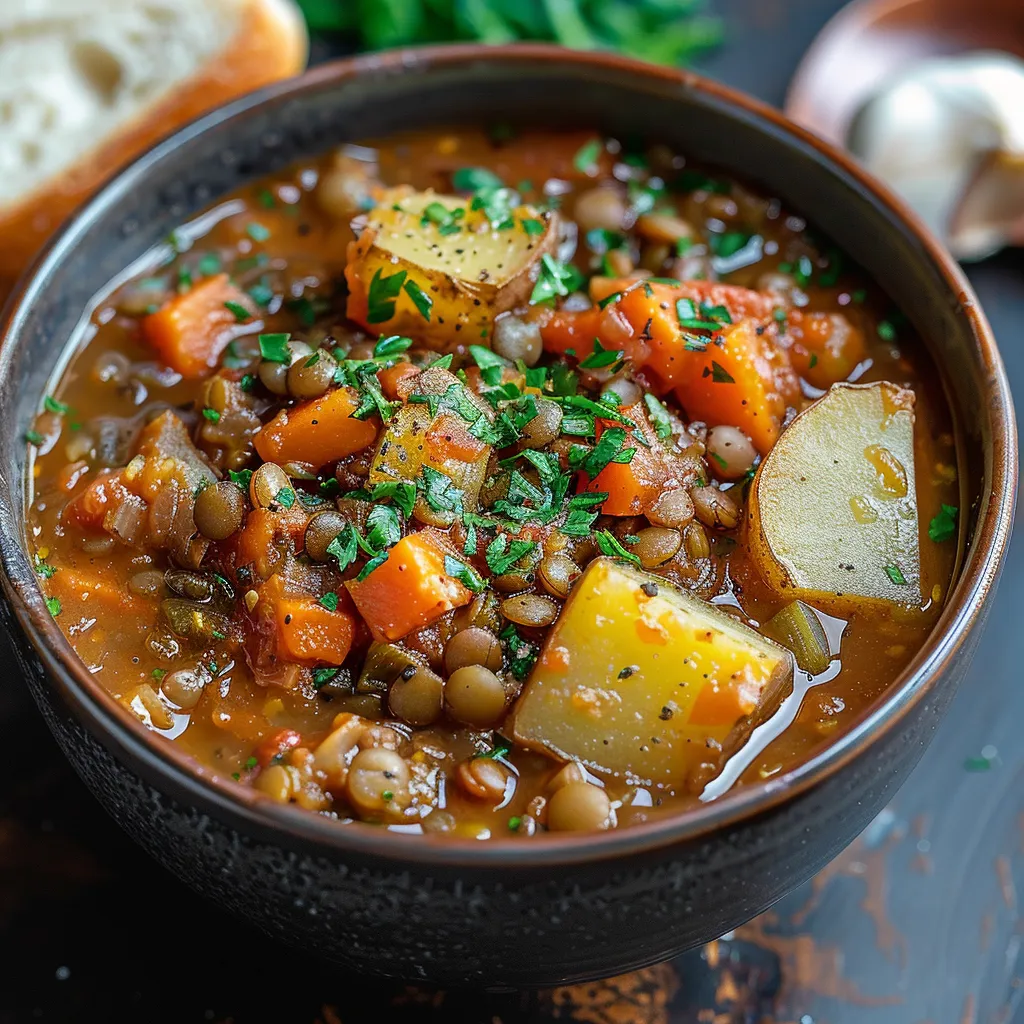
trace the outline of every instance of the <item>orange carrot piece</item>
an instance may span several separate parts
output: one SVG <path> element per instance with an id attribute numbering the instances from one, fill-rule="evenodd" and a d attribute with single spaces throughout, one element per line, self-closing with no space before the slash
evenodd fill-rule
<path id="1" fill-rule="evenodd" d="M 362 581 L 350 580 L 345 584 L 359 612 L 378 641 L 393 641 L 429 624 L 446 612 L 469 603 L 473 592 L 445 571 L 446 545 L 431 531 L 425 530 L 405 537 L 390 549 L 388 558 Z"/>
<path id="2" fill-rule="evenodd" d="M 654 431 L 650 428 L 643 402 L 622 410 L 623 415 L 639 425 L 649 448 L 641 443 L 629 443 L 634 432 L 630 427 L 624 448 L 636 447 L 630 463 L 609 463 L 586 487 L 587 492 L 606 492 L 608 497 L 601 507 L 605 514 L 620 516 L 640 515 L 654 502 L 663 489 L 668 470 L 660 454 L 660 444 Z M 597 439 L 610 426 L 619 426 L 608 421 L 597 421 Z"/>
<path id="3" fill-rule="evenodd" d="M 393 401 L 406 399 L 411 389 L 412 378 L 419 376 L 421 370 L 410 362 L 399 362 L 392 366 L 381 370 L 377 374 L 382 392 L 386 398 Z"/>
<path id="4" fill-rule="evenodd" d="M 96 616 L 100 611 L 114 616 L 139 615 L 151 610 L 151 618 L 156 618 L 156 607 L 130 593 L 125 583 L 98 574 L 83 572 L 75 568 L 61 566 L 47 582 L 45 588 L 50 595 L 59 598 L 64 609 L 74 615 Z"/>
<path id="5" fill-rule="evenodd" d="M 468 463 L 476 462 L 487 449 L 487 445 L 471 434 L 465 421 L 460 417 L 447 413 L 442 413 L 435 420 L 425 435 L 424 441 L 428 458 L 432 461 L 439 463 L 452 459 Z"/>
<path id="6" fill-rule="evenodd" d="M 790 358 L 796 372 L 815 387 L 825 390 L 835 383 L 848 379 L 855 369 L 867 356 L 864 334 L 842 314 L 814 313 L 796 309 L 787 311 L 786 338 L 791 341 Z"/>
<path id="7" fill-rule="evenodd" d="M 65 514 L 83 528 L 98 530 L 102 529 L 105 515 L 114 502 L 123 498 L 127 493 L 121 481 L 121 472 L 102 471 L 77 495 L 67 505 Z"/>
<path id="8" fill-rule="evenodd" d="M 707 682 L 701 689 L 692 707 L 688 722 L 689 726 L 721 727 L 732 727 L 740 719 L 749 713 L 749 703 L 745 700 L 741 691 L 743 683 L 729 679 L 712 684 Z"/>
<path id="9" fill-rule="evenodd" d="M 320 663 L 341 666 L 349 652 L 355 632 L 354 610 L 346 595 L 339 593 L 337 608 L 332 611 L 312 595 L 288 592 L 287 585 L 281 576 L 276 574 L 259 588 L 259 601 L 256 607 L 262 623 L 271 623 L 276 635 L 276 654 L 279 661 L 310 665 Z"/>
<path id="10" fill-rule="evenodd" d="M 377 439 L 377 428 L 372 421 L 355 419 L 352 415 L 360 403 L 356 392 L 349 387 L 338 387 L 317 398 L 287 410 L 282 410 L 254 436 L 254 446 L 262 459 L 280 464 L 292 462 L 305 463 L 318 468 L 367 447 Z"/>
<path id="11" fill-rule="evenodd" d="M 273 572 L 281 560 L 281 552 L 277 544 L 287 538 L 291 539 L 293 549 L 297 552 L 302 551 L 305 530 L 309 517 L 302 508 L 295 507 L 291 509 L 273 512 L 268 509 L 255 509 L 249 512 L 243 528 L 230 543 L 234 545 L 236 567 L 252 565 L 259 578 L 265 578 Z"/>
<path id="12" fill-rule="evenodd" d="M 231 340 L 239 318 L 227 304 L 232 303 L 252 314 L 252 302 L 246 294 L 231 283 L 226 274 L 219 274 L 202 281 L 186 292 L 171 299 L 160 309 L 146 317 L 142 322 L 143 335 L 164 362 L 183 376 L 192 379 L 204 376 L 215 368 L 223 350 Z"/>

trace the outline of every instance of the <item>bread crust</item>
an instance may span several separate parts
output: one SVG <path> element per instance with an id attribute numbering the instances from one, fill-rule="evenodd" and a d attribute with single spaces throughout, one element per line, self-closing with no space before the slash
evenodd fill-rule
<path id="1" fill-rule="evenodd" d="M 0 303 L 43 243 L 86 198 L 113 173 L 174 130 L 219 105 L 262 86 L 300 72 L 306 64 L 308 41 L 301 15 L 289 0 L 247 0 L 239 16 L 239 25 L 225 47 L 193 75 L 105 139 L 68 169 L 41 183 L 34 191 L 0 210 Z"/>

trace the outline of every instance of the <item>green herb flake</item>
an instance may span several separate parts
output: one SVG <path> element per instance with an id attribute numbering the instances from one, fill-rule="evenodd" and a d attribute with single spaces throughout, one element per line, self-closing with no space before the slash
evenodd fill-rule
<path id="1" fill-rule="evenodd" d="M 716 361 L 712 360 L 710 369 L 706 366 L 702 373 L 702 377 L 706 377 L 711 376 L 713 383 L 720 383 L 731 384 L 735 383 L 735 379 Z"/>
<path id="2" fill-rule="evenodd" d="M 810 284 L 813 273 L 813 263 L 807 255 L 801 255 L 798 259 L 793 272 L 794 280 L 801 288 L 805 288 Z"/>
<path id="3" fill-rule="evenodd" d="M 508 829 L 514 832 L 518 831 L 522 822 L 522 818 L 519 816 L 513 816 L 508 819 Z"/>
<path id="4" fill-rule="evenodd" d="M 152 678 L 159 683 L 168 674 L 167 671 L 161 668 L 154 668 L 151 673 Z"/>
<path id="5" fill-rule="evenodd" d="M 202 414 L 205 419 L 212 423 L 218 423 L 221 417 L 221 413 L 217 410 L 209 407 L 204 407 L 202 410 Z"/>
<path id="6" fill-rule="evenodd" d="M 963 765 L 965 771 L 972 773 L 980 773 L 989 771 L 992 767 L 992 762 L 989 758 L 982 756 L 966 758 Z"/>
<path id="7" fill-rule="evenodd" d="M 247 293 L 256 305 L 265 309 L 270 304 L 274 297 L 274 293 L 272 289 L 265 284 L 261 282 L 249 288 Z"/>
<path id="8" fill-rule="evenodd" d="M 326 553 L 335 558 L 341 571 L 343 571 L 351 565 L 358 556 L 359 548 L 358 538 L 354 526 L 348 522 L 343 529 L 329 544 L 326 549 Z"/>
<path id="9" fill-rule="evenodd" d="M 568 295 L 581 281 L 579 272 L 575 267 L 561 263 L 553 258 L 550 254 L 546 253 L 542 255 L 540 271 L 529 300 L 531 305 L 547 301 L 556 297 Z"/>
<path id="10" fill-rule="evenodd" d="M 402 270 L 385 277 L 381 268 L 378 268 L 371 281 L 368 293 L 368 303 L 367 322 L 372 324 L 385 322 L 393 318 L 395 314 L 396 300 L 407 278 L 407 272 Z"/>
<path id="11" fill-rule="evenodd" d="M 535 218 L 522 218 L 521 223 L 523 228 L 526 233 L 531 236 L 536 236 L 543 235 L 546 229 L 543 221 Z"/>
<path id="12" fill-rule="evenodd" d="M 885 574 L 894 585 L 907 585 L 907 582 L 900 568 L 896 565 L 886 565 L 884 569 Z"/>
<path id="13" fill-rule="evenodd" d="M 273 209 L 276 205 L 276 198 L 273 193 L 268 189 L 262 189 L 258 194 L 257 198 L 260 205 L 266 209 Z"/>
<path id="14" fill-rule="evenodd" d="M 251 480 L 254 471 L 250 469 L 244 469 L 239 471 L 229 470 L 228 475 L 230 481 L 240 488 L 243 492 L 248 493 Z"/>
<path id="15" fill-rule="evenodd" d="M 290 366 L 292 355 L 288 343 L 291 337 L 290 333 L 275 333 L 273 334 L 262 334 L 258 336 L 258 341 L 261 358 L 266 361 Z"/>
<path id="16" fill-rule="evenodd" d="M 34 569 L 37 575 L 44 579 L 49 579 L 53 577 L 58 570 L 50 565 L 37 554 L 34 558 Z"/>
<path id="17" fill-rule="evenodd" d="M 263 225 L 257 222 L 252 222 L 247 225 L 246 230 L 247 235 L 254 241 L 258 243 L 262 243 L 268 240 L 272 233 Z"/>
<path id="18" fill-rule="evenodd" d="M 322 667 L 313 670 L 313 686 L 315 690 L 318 690 L 335 678 L 339 674 L 340 669 L 336 667 Z"/>
<path id="19" fill-rule="evenodd" d="M 598 170 L 598 161 L 604 149 L 604 144 L 600 138 L 593 138 L 586 143 L 574 154 L 573 165 L 578 171 L 589 176 L 594 176 Z"/>
<path id="20" fill-rule="evenodd" d="M 70 411 L 70 406 L 65 403 L 59 401 L 51 396 L 47 395 L 44 399 L 44 407 L 47 411 L 62 416 L 66 414 Z"/>
<path id="21" fill-rule="evenodd" d="M 486 549 L 485 558 L 488 566 L 495 575 L 502 575 L 508 572 L 511 567 L 527 554 L 534 550 L 537 546 L 536 542 L 527 540 L 509 540 L 505 534 L 499 534 Z"/>
<path id="22" fill-rule="evenodd" d="M 371 500 L 378 501 L 391 499 L 407 518 L 411 516 L 416 500 L 416 487 L 414 483 L 407 481 L 385 481 L 373 485 L 370 494 Z"/>
<path id="23" fill-rule="evenodd" d="M 205 253 L 199 260 L 196 265 L 196 269 L 200 275 L 207 277 L 212 276 L 220 272 L 221 268 L 221 261 L 219 256 L 214 253 Z"/>
<path id="24" fill-rule="evenodd" d="M 45 599 L 46 606 L 51 616 L 56 617 L 60 615 L 62 610 L 62 604 L 58 597 L 50 597 Z"/>
<path id="25" fill-rule="evenodd" d="M 929 537 L 933 542 L 940 543 L 953 539 L 957 532 L 957 523 L 958 507 L 942 504 L 939 512 L 930 522 L 928 533 Z"/>
<path id="26" fill-rule="evenodd" d="M 318 603 L 330 612 L 335 612 L 338 607 L 338 594 L 332 591 L 326 593 L 319 598 Z"/>
<path id="27" fill-rule="evenodd" d="M 282 487 L 275 496 L 274 502 L 286 510 L 292 508 L 296 501 L 296 494 L 293 488 L 289 487 Z"/>
<path id="28" fill-rule="evenodd" d="M 608 367 L 621 362 L 625 354 L 623 350 L 615 350 L 605 349 L 601 344 L 599 339 L 595 338 L 593 344 L 593 353 L 579 363 L 581 368 L 594 369 Z"/>
<path id="29" fill-rule="evenodd" d="M 888 320 L 881 320 L 877 326 L 877 333 L 880 339 L 888 343 L 896 341 L 896 327 Z"/>
<path id="30" fill-rule="evenodd" d="M 45 440 L 44 436 L 36 430 L 27 430 L 24 434 L 24 438 L 26 442 L 37 447 L 42 445 Z"/>
<path id="31" fill-rule="evenodd" d="M 595 535 L 600 551 L 607 556 L 628 561 L 640 567 L 641 563 L 638 557 L 625 549 L 616 537 L 607 530 L 598 531 Z"/>
<path id="32" fill-rule="evenodd" d="M 646 392 L 643 397 L 653 427 L 659 439 L 666 440 L 672 436 L 672 427 L 670 415 L 667 409 L 653 394 Z"/>
<path id="33" fill-rule="evenodd" d="M 256 381 L 255 375 L 251 373 L 246 373 L 240 378 L 239 385 L 243 392 L 250 393 L 254 390 Z"/>
<path id="34" fill-rule="evenodd" d="M 447 575 L 458 580 L 472 592 L 479 593 L 486 589 L 487 585 L 477 572 L 469 565 L 451 555 L 446 554 L 444 560 L 444 570 Z"/>
<path id="35" fill-rule="evenodd" d="M 409 338 L 396 335 L 391 335 L 386 337 L 380 338 L 375 345 L 374 350 L 374 358 L 385 359 L 401 354 L 410 348 L 414 342 Z"/>
<path id="36" fill-rule="evenodd" d="M 486 168 L 474 167 L 464 167 L 456 170 L 452 176 L 452 187 L 458 191 L 465 192 L 474 192 L 486 188 L 501 188 L 504 184 L 498 176 Z"/>
<path id="37" fill-rule="evenodd" d="M 431 311 L 433 304 L 433 300 L 429 295 L 425 293 L 415 281 L 410 278 L 405 281 L 403 289 L 425 321 L 429 322 Z"/>
<path id="38" fill-rule="evenodd" d="M 243 323 L 251 318 L 251 314 L 244 306 L 237 302 L 231 300 L 224 302 L 224 307 L 234 315 L 235 319 L 238 323 Z"/>

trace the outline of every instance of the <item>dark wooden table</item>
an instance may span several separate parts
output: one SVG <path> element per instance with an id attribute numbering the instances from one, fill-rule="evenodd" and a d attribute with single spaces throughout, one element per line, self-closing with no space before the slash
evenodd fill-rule
<path id="1" fill-rule="evenodd" d="M 359 981 L 319 964 L 314 956 L 284 950 L 204 903 L 135 848 L 106 817 L 65 764 L 12 674 L 0 675 L 0 744 L 5 764 L 0 785 L 0 1024 L 35 1021 L 174 1022 L 401 1024 L 524 1024 L 558 1019 L 605 1024 L 1001 1024 L 1024 1021 L 1024 925 L 1018 911 L 1017 888 L 1024 881 L 1024 685 L 1016 647 L 1024 604 L 1024 548 L 1017 538 L 976 664 L 937 738 L 909 784 L 860 839 L 813 882 L 737 933 L 661 967 L 577 989 L 488 998 Z M 717 0 L 730 25 L 728 46 L 704 65 L 711 74 L 777 104 L 806 45 L 841 3 L 836 0 Z M 1018 390 L 1024 393 L 1024 252 L 1016 250 L 970 269 Z"/>

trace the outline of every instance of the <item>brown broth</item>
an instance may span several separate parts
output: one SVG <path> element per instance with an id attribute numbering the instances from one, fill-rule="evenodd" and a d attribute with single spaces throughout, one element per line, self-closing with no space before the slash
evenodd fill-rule
<path id="1" fill-rule="evenodd" d="M 30 541 L 39 558 L 58 570 L 44 585 L 62 598 L 58 621 L 95 678 L 113 696 L 134 709 L 152 728 L 222 775 L 252 781 L 251 759 L 260 742 L 283 728 L 298 731 L 306 748 L 326 737 L 339 710 L 356 710 L 359 698 L 256 685 L 242 651 L 216 642 L 203 651 L 180 640 L 178 653 L 162 649 L 159 601 L 130 595 L 125 582 L 142 572 L 170 568 L 168 556 L 91 536 L 84 547 L 63 511 L 102 464 L 122 465 L 131 446 L 109 444 L 107 455 L 77 441 L 104 419 L 110 434 L 119 421 L 128 440 L 156 406 L 185 410 L 190 424 L 198 422 L 192 406 L 201 384 L 192 380 L 161 383 L 159 364 L 138 331 L 139 319 L 151 306 L 137 280 L 112 292 L 92 313 L 89 335 L 60 381 L 55 396 L 72 410 L 39 414 Z M 857 368 L 856 381 L 889 380 L 917 392 L 915 439 L 924 607 L 887 616 L 867 612 L 828 622 L 836 661 L 814 680 L 797 670 L 795 693 L 705 790 L 705 797 L 780 774 L 834 741 L 886 690 L 924 641 L 949 588 L 956 543 L 930 544 L 926 528 L 942 504 L 958 505 L 952 428 L 942 388 L 924 347 L 905 326 L 894 333 L 878 324 L 895 320 L 882 294 L 850 270 L 828 287 L 807 283 L 807 309 L 845 314 L 865 331 L 869 358 Z M 342 278 L 351 228 L 324 209 L 317 182 L 332 174 L 332 155 L 248 187 L 182 229 L 177 238 L 178 256 L 166 251 L 152 254 L 150 276 L 187 282 L 179 267 L 198 278 L 197 261 L 211 253 L 249 287 L 265 282 L 277 295 L 256 321 L 238 326 L 237 335 L 306 330 L 310 295 L 321 304 L 318 322 L 341 322 L 344 303 L 334 284 Z M 367 145 L 379 150 L 380 177 L 385 183 L 448 192 L 452 171 L 465 166 L 489 167 L 534 204 L 555 193 L 570 212 L 576 195 L 596 181 L 574 166 L 574 157 L 592 133 L 525 134 L 496 146 L 483 132 L 414 134 Z M 706 191 L 677 197 L 677 214 L 697 226 L 713 219 L 759 232 L 766 245 L 761 261 L 728 275 L 728 283 L 756 288 L 765 275 L 816 251 L 801 220 L 737 183 L 726 192 Z M 544 789 L 560 765 L 517 746 L 503 760 L 519 777 L 508 799 L 494 804 L 467 798 L 449 778 L 440 798 L 455 818 L 457 835 L 510 835 L 508 819 L 525 815 L 530 800 Z M 731 607 L 756 626 L 781 608 L 746 557 L 741 534 L 733 551 L 718 558 L 722 575 L 714 603 Z M 160 674 L 194 666 L 204 661 L 214 678 L 192 711 L 147 710 L 139 686 L 158 688 Z M 654 791 L 606 778 L 609 795 L 624 802 L 617 811 L 619 826 L 690 806 L 699 797 L 682 786 L 674 793 Z M 452 764 L 481 750 L 480 733 L 441 724 L 416 732 L 418 747 L 442 747 Z M 391 827 L 419 832 L 418 818 Z M 121 382 L 102 381 L 104 364 Z M 804 383 L 806 403 L 821 393 Z M 109 594 L 88 594 L 96 580 Z M 282 292 L 300 301 L 280 302 Z"/>

